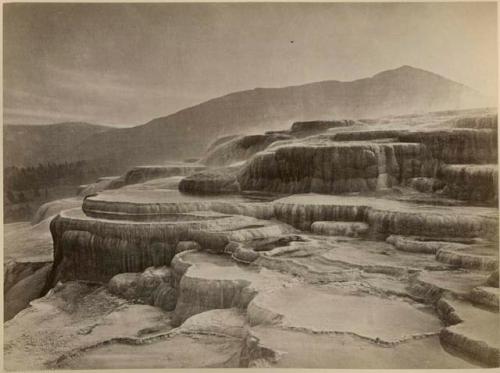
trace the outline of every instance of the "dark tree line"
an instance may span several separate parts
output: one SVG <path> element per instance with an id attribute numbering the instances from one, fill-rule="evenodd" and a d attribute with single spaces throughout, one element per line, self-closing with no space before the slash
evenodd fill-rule
<path id="1" fill-rule="evenodd" d="M 35 167 L 8 167 L 4 169 L 4 198 L 10 203 L 24 202 L 28 199 L 34 198 L 44 198 L 48 194 L 47 190 L 53 187 L 62 186 L 74 186 L 91 182 L 100 176 L 105 175 L 107 171 L 106 166 L 95 164 L 90 164 L 86 161 L 55 163 L 40 164 Z"/>

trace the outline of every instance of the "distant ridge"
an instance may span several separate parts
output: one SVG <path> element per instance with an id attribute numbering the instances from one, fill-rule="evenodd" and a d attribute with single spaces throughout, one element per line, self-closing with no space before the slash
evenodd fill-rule
<path id="1" fill-rule="evenodd" d="M 90 136 L 101 133 L 105 131 L 113 131 L 114 129 L 110 127 L 82 122 L 61 122 L 63 123 L 32 125 L 12 125 L 6 124 L 3 126 L 4 146 L 4 167 L 15 166 L 35 166 L 40 163 L 44 164 L 48 162 L 52 162 L 56 163 L 63 162 L 69 158 L 69 154 L 83 141 Z"/>
<path id="2" fill-rule="evenodd" d="M 218 137 L 240 133 L 255 133 L 289 127 L 293 121 L 318 119 L 365 118 L 445 110 L 453 110 L 491 106 L 490 102 L 478 92 L 466 86 L 431 72 L 409 66 L 402 66 L 395 69 L 381 72 L 371 77 L 347 82 L 332 80 L 280 88 L 260 88 L 232 93 L 196 105 L 167 116 L 154 119 L 141 126 L 96 132 L 89 135 L 67 153 L 60 156 L 66 159 L 114 159 L 127 166 L 196 157 L 201 155 L 208 145 Z"/>
<path id="3" fill-rule="evenodd" d="M 28 127 L 30 128 L 39 127 L 43 129 L 47 129 L 49 127 L 53 129 L 57 128 L 61 129 L 62 128 L 67 128 L 80 129 L 84 130 L 93 128 L 98 129 L 106 130 L 115 128 L 113 127 L 98 124 L 94 124 L 85 122 L 80 122 L 74 121 L 76 122 L 63 122 L 53 123 L 35 124 L 11 124 L 7 123 L 3 126 L 14 127 Z"/>

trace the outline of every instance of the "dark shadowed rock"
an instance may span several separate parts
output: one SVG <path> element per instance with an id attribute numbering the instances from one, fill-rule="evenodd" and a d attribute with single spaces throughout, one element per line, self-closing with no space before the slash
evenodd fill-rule
<path id="1" fill-rule="evenodd" d="M 173 288 L 171 284 L 167 283 L 163 283 L 156 287 L 152 294 L 152 302 L 151 304 L 155 306 L 163 309 L 167 311 L 172 311 L 175 309 L 177 300 L 177 291 Z"/>
<path id="2" fill-rule="evenodd" d="M 238 193 L 240 190 L 240 186 L 237 180 L 235 171 L 227 170 L 211 170 L 209 171 L 204 171 L 187 177 L 181 180 L 179 186 L 179 190 L 184 193 L 201 194 L 211 194 Z"/>
<path id="3" fill-rule="evenodd" d="M 201 247 L 197 242 L 193 241 L 179 241 L 176 247 L 175 253 L 177 254 L 184 251 L 193 250 L 199 250 L 202 248 Z"/>
<path id="4" fill-rule="evenodd" d="M 356 123 L 351 120 L 333 120 L 329 121 L 315 121 L 295 122 L 292 126 L 290 132 L 294 135 L 298 137 L 303 137 L 323 132 L 333 128 L 346 127 L 352 126 Z"/>
<path id="5" fill-rule="evenodd" d="M 499 285 L 499 271 L 498 269 L 491 273 L 491 274 L 488 278 L 486 284 L 490 286 L 497 287 L 498 289 Z"/>
<path id="6" fill-rule="evenodd" d="M 423 143 L 430 151 L 434 158 L 449 164 L 488 164 L 497 162 L 497 132 L 492 130 L 486 129 L 477 130 L 475 129 L 454 129 L 450 130 L 442 130 L 414 131 L 401 134 L 399 138 L 402 142 L 419 143 Z"/>
<path id="7" fill-rule="evenodd" d="M 114 276 L 111 279 L 108 284 L 107 287 L 110 292 L 117 295 L 129 300 L 138 299 L 138 294 L 137 287 L 139 278 L 141 274 L 139 273 L 121 273 Z"/>
<path id="8" fill-rule="evenodd" d="M 469 299 L 475 304 L 486 307 L 495 312 L 499 312 L 500 302 L 500 289 L 497 287 L 486 287 L 482 286 L 473 289 L 470 294 Z"/>
<path id="9" fill-rule="evenodd" d="M 19 312 L 27 307 L 31 301 L 44 295 L 44 291 L 49 274 L 52 268 L 52 264 L 48 263 L 34 272 L 34 273 L 23 278 L 10 287 L 4 294 L 4 321 L 10 320 L 13 317 Z"/>
<path id="10" fill-rule="evenodd" d="M 312 139 L 299 143 L 295 143 L 257 154 L 249 162 L 243 169 L 238 178 L 243 190 L 264 190 L 285 193 L 336 193 L 369 191 L 387 188 L 400 183 L 409 178 L 433 175 L 434 163 L 430 154 L 425 147 L 417 143 L 386 143 L 382 144 L 366 142 L 337 142 Z"/>
<path id="11" fill-rule="evenodd" d="M 249 248 L 241 247 L 240 245 L 232 254 L 232 258 L 239 262 L 247 264 L 251 263 L 257 259 L 258 259 L 259 255 L 259 253 Z"/>
<path id="12" fill-rule="evenodd" d="M 170 269 L 166 267 L 151 267 L 140 273 L 121 273 L 113 277 L 109 282 L 107 286 L 108 290 L 112 293 L 128 300 L 139 301 L 143 303 L 153 305 L 169 311 L 175 309 L 176 297 L 176 293 L 172 286 L 172 281 Z"/>
<path id="13" fill-rule="evenodd" d="M 445 184 L 443 192 L 451 197 L 471 201 L 486 201 L 496 206 L 498 199 L 498 168 L 496 164 L 489 164 L 487 165 L 446 165 L 439 170 L 438 175 Z"/>
<path id="14" fill-rule="evenodd" d="M 498 130 L 498 117 L 496 114 L 494 115 L 474 116 L 459 118 L 446 123 L 444 125 L 448 124 L 456 128 L 464 128 L 485 129 L 489 129 Z"/>

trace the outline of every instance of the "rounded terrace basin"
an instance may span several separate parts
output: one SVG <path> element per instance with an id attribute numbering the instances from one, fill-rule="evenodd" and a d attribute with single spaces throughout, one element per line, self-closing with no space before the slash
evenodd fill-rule
<path id="1" fill-rule="evenodd" d="M 251 195 L 230 195 L 218 196 L 192 195 L 184 194 L 176 190 L 150 190 L 146 193 L 140 190 L 127 189 L 129 190 L 117 190 L 107 191 L 98 195 L 89 197 L 84 200 L 82 208 L 87 216 L 98 218 L 140 221 L 167 220 L 175 220 L 175 214 L 197 211 L 204 211 L 225 208 L 230 211 L 232 206 L 241 206 L 254 205 L 258 207 L 261 201 L 269 198 Z"/>

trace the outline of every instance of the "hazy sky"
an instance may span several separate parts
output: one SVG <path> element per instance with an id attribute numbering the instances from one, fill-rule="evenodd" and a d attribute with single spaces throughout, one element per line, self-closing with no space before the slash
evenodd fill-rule
<path id="1" fill-rule="evenodd" d="M 470 86 L 488 95 L 497 95 L 497 16 L 496 3 L 476 3 L 408 4 L 276 4 L 4 4 L 4 123 L 48 123 L 71 120 L 79 120 L 112 125 L 135 125 L 230 92 L 258 87 L 278 87 L 324 80 L 351 80 L 371 76 L 383 70 L 409 65 L 429 70 Z"/>

